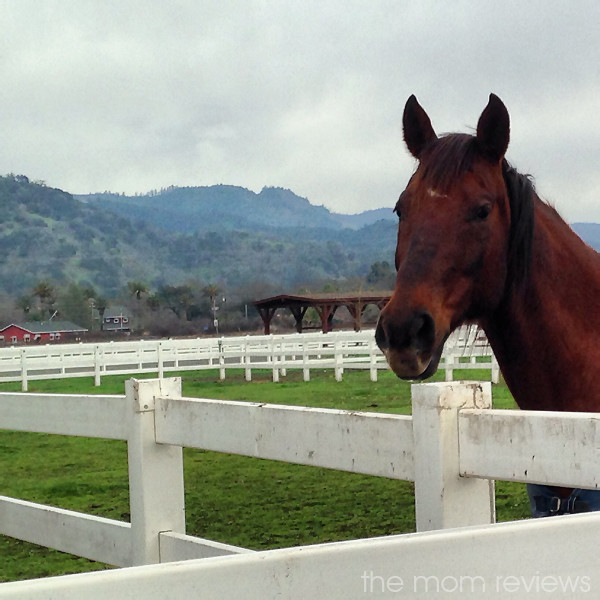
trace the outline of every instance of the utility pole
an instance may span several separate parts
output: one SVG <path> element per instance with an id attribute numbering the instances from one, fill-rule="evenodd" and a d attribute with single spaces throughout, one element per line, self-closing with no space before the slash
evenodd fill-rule
<path id="1" fill-rule="evenodd" d="M 216 293 L 215 295 L 211 296 L 211 309 L 213 316 L 213 324 L 215 328 L 216 335 L 220 334 L 219 333 L 218 326 L 218 321 L 217 314 L 220 309 L 220 307 L 216 305 L 217 299 Z M 226 298 L 222 296 L 222 302 L 224 303 L 226 302 Z"/>

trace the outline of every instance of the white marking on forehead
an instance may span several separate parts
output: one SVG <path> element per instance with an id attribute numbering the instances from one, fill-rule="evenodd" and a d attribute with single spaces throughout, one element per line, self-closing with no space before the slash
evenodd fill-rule
<path id="1" fill-rule="evenodd" d="M 443 194 L 432 188 L 427 189 L 427 193 L 430 197 L 435 198 L 445 198 L 448 196 L 445 194 Z"/>

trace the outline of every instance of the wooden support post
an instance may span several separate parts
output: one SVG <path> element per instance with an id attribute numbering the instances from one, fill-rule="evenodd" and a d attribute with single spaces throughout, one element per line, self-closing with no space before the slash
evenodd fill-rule
<path id="1" fill-rule="evenodd" d="M 303 327 L 302 322 L 309 306 L 290 305 L 290 310 L 295 320 L 296 325 L 296 329 L 298 333 L 302 333 Z"/>
<path id="2" fill-rule="evenodd" d="M 264 325 L 264 335 L 270 335 L 270 325 L 273 317 L 277 309 L 278 308 L 266 308 L 256 307 L 262 320 Z"/>
<path id="3" fill-rule="evenodd" d="M 412 388 L 413 432 L 415 447 L 415 494 L 417 531 L 422 531 L 494 523 L 495 517 L 494 482 L 490 480 L 463 477 L 459 475 L 458 413 L 461 408 L 491 408 L 491 382 L 477 382 L 459 383 L 442 383 L 414 384 Z"/>
<path id="4" fill-rule="evenodd" d="M 332 322 L 335 312 L 339 306 L 339 305 L 328 303 L 323 303 L 315 307 L 321 319 L 322 329 L 323 333 L 327 333 L 333 330 Z"/>
<path id="5" fill-rule="evenodd" d="M 128 441 L 128 452 L 130 488 L 131 536 L 132 542 L 131 565 L 151 564 L 160 562 L 159 533 L 167 531 L 185 534 L 185 513 L 182 447 L 155 443 L 155 406 L 154 401 L 156 397 L 181 397 L 181 378 L 170 378 L 158 380 L 141 380 L 131 379 L 126 382 L 126 397 L 132 413 L 131 432 Z"/>

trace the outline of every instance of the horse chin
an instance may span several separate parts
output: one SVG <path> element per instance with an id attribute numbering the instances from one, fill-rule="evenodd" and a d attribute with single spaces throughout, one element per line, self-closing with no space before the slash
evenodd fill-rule
<path id="1" fill-rule="evenodd" d="M 445 340 L 439 346 L 430 352 L 426 353 L 408 350 L 399 351 L 394 349 L 386 349 L 385 354 L 388 363 L 393 372 L 400 378 L 404 380 L 414 380 L 419 381 L 424 380 L 430 377 L 437 371 L 444 345 Z"/>

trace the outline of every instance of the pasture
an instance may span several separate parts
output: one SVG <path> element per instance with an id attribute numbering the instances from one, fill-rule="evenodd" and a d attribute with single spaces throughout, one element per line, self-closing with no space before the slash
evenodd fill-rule
<path id="1" fill-rule="evenodd" d="M 191 534 L 254 549 L 263 549 L 408 532 L 415 530 L 413 485 L 407 482 L 195 450 L 185 449 L 184 455 L 187 531 Z M 125 442 L 3 431 L 0 435 L 1 494 L 111 518 L 128 520 L 127 454 Z M 410 384 L 400 381 L 390 372 L 381 372 L 378 382 L 372 383 L 365 372 L 347 372 L 342 382 L 336 382 L 332 371 L 315 373 L 310 382 L 303 382 L 301 371 L 289 371 L 281 383 L 273 384 L 270 372 L 257 372 L 252 382 L 245 382 L 243 371 L 230 373 L 224 381 L 218 380 L 218 371 L 181 372 L 184 396 L 288 404 L 406 414 L 410 414 Z M 6 581 L 102 569 L 103 565 L 1 536 L 0 540 L 1 580 Z M 101 388 L 94 387 L 93 378 L 31 382 L 29 390 L 46 393 L 123 394 L 125 376 L 103 377 Z M 512 520 L 529 516 L 528 503 L 523 485 L 499 482 L 496 488 L 498 520 Z M 494 405 L 499 408 L 512 408 L 515 404 L 503 383 L 494 386 Z M 489 372 L 458 372 L 455 377 L 488 378 Z M 18 391 L 19 383 L 8 383 L 0 385 L 0 391 Z M 443 380 L 441 371 L 433 380 Z"/>

